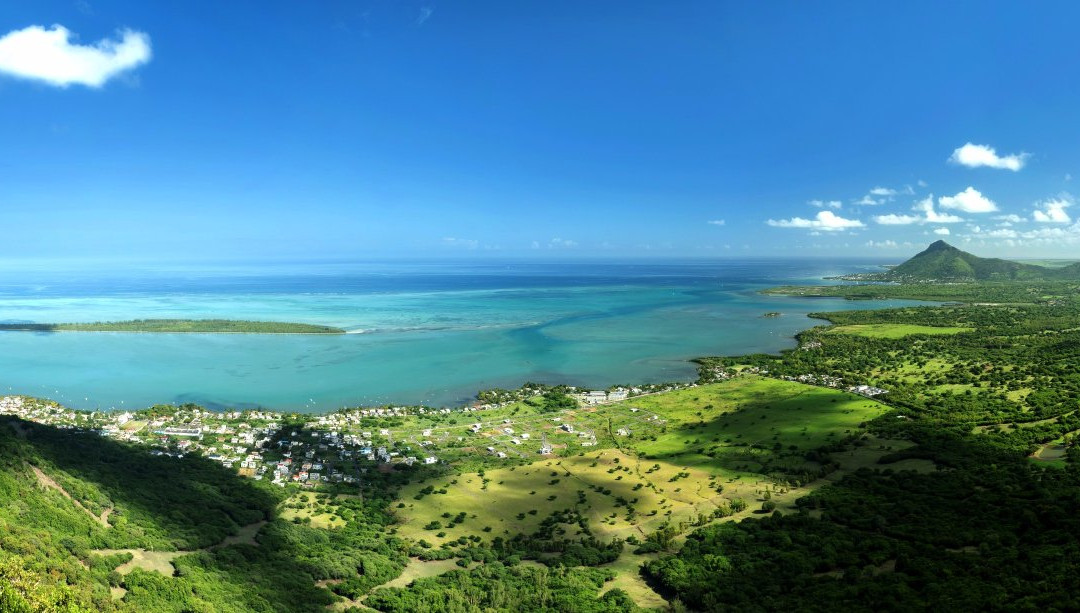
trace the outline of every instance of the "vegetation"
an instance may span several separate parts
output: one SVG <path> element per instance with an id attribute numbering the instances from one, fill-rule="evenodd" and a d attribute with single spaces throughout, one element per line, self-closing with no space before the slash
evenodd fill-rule
<path id="1" fill-rule="evenodd" d="M 943 282 L 1002 281 L 1022 281 L 1075 280 L 1080 279 L 1080 262 L 1051 267 L 992 258 L 982 258 L 963 251 L 940 240 L 933 243 L 924 251 L 884 273 L 854 275 L 845 278 L 857 280 L 894 281 L 913 283 L 930 281 Z"/>
<path id="2" fill-rule="evenodd" d="M 878 338 L 897 339 L 917 335 L 947 335 L 968 332 L 973 332 L 973 328 L 964 327 L 930 326 L 907 324 L 882 323 L 880 324 L 854 324 L 835 327 L 830 329 L 827 333 L 838 334 L 850 334 Z"/>
<path id="3" fill-rule="evenodd" d="M 12 323 L 0 324 L 0 331 L 73 332 L 133 332 L 156 333 L 239 333 L 262 334 L 343 334 L 345 330 L 328 326 L 299 323 L 206 319 L 189 320 L 185 319 L 141 319 L 131 321 L 83 323 Z"/>

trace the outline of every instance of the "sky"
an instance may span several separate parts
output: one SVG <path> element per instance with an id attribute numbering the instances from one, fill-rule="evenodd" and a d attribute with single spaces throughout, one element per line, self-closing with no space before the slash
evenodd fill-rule
<path id="1" fill-rule="evenodd" d="M 1080 185 L 1080 47 L 1072 43 L 1080 5 L 1068 2 L 858 2 L 414 1 L 410 0 L 114 2 L 103 0 L 39 0 L 0 4 L 0 259 L 224 259 L 420 257 L 572 257 L 909 256 L 938 238 L 983 256 L 1080 258 Z"/>

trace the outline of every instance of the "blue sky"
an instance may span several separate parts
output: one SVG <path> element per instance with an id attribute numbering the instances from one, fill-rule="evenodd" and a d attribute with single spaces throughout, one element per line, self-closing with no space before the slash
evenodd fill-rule
<path id="1" fill-rule="evenodd" d="M 431 2 L 397 1 L 164 3 L 46 0 L 0 5 L 0 221 L 6 229 L 0 257 L 175 259 L 300 257 L 571 256 L 908 255 L 939 237 L 982 255 L 1080 257 L 1080 206 L 1073 208 L 1073 174 L 1080 180 L 1080 49 L 1072 42 L 1080 8 L 1072 3 L 903 2 Z"/>

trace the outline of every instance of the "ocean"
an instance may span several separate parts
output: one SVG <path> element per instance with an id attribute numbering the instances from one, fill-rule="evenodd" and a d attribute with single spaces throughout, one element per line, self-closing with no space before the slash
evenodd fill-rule
<path id="1" fill-rule="evenodd" d="M 876 308 L 912 303 L 762 296 L 757 290 L 775 285 L 821 283 L 822 276 L 878 270 L 886 261 L 760 258 L 675 261 L 558 261 L 324 262 L 68 269 L 52 265 L 5 267 L 0 272 L 0 323 L 44 323 L 114 321 L 144 318 L 218 318 L 326 324 L 350 331 L 343 336 L 0 332 L 0 393 L 40 396 L 82 409 L 137 409 L 155 404 L 194 402 L 213 409 L 258 408 L 312 412 L 376 404 L 454 406 L 468 402 L 481 388 L 515 388 L 528 381 L 605 388 L 610 385 L 694 380 L 697 371 L 689 358 L 776 351 L 794 346 L 794 334 L 817 323 L 805 314 L 816 311 Z M 781 317 L 763 318 L 765 312 L 781 312 Z"/>

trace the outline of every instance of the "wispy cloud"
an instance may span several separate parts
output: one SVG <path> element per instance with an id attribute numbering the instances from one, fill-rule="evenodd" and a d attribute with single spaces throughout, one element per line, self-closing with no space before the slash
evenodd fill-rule
<path id="1" fill-rule="evenodd" d="M 875 222 L 881 225 L 908 225 L 918 223 L 925 220 L 921 217 L 912 215 L 887 214 L 873 217 Z"/>
<path id="2" fill-rule="evenodd" d="M 993 216 L 993 219 L 1002 221 L 1008 223 L 1019 223 L 1024 221 L 1024 218 L 1016 214 L 1005 214 L 1001 215 Z"/>
<path id="3" fill-rule="evenodd" d="M 837 231 L 865 227 L 861 221 L 840 217 L 831 211 L 823 210 L 818 213 L 814 219 L 807 219 L 796 217 L 789 219 L 776 220 L 770 219 L 766 222 L 769 226 L 788 228 L 803 228 L 827 231 Z"/>
<path id="4" fill-rule="evenodd" d="M 892 249 L 900 247 L 902 245 L 895 241 L 890 239 L 882 241 L 877 241 L 871 240 L 864 244 L 866 247 L 877 248 Z M 906 242 L 902 244 L 906 247 L 910 247 L 912 243 Z"/>
<path id="5" fill-rule="evenodd" d="M 717 226 L 722 226 L 726 225 L 726 221 L 722 219 L 718 219 L 716 220 L 711 220 L 707 221 L 707 224 Z"/>
<path id="6" fill-rule="evenodd" d="M 453 237 L 446 237 L 441 240 L 443 245 L 450 247 L 467 249 L 472 250 L 478 249 L 480 246 L 480 241 L 473 239 L 465 239 Z"/>
<path id="7" fill-rule="evenodd" d="M 434 8 L 429 6 L 424 6 L 420 8 L 419 15 L 415 23 L 418 26 L 422 26 L 432 15 L 434 11 Z"/>
<path id="8" fill-rule="evenodd" d="M 842 206 L 842 202 L 838 200 L 825 200 L 815 199 L 807 202 L 810 206 L 818 208 L 825 208 L 840 209 Z"/>
<path id="9" fill-rule="evenodd" d="M 951 234 L 950 228 L 941 227 L 939 228 L 935 228 L 933 231 L 934 234 L 937 235 L 947 236 Z"/>
<path id="10" fill-rule="evenodd" d="M 574 240 L 564 239 L 556 237 L 550 240 L 546 246 L 550 249 L 568 249 L 577 247 L 578 243 Z"/>
<path id="11" fill-rule="evenodd" d="M 879 186 L 875 186 L 869 190 L 867 194 L 856 200 L 852 200 L 852 204 L 859 206 L 877 206 L 894 200 L 899 191 L 895 189 Z"/>
<path id="12" fill-rule="evenodd" d="M 120 40 L 104 39 L 92 45 L 80 45 L 71 43 L 72 33 L 61 25 L 55 25 L 48 29 L 38 25 L 11 32 L 0 38 L 0 72 L 22 78 L 36 80 L 60 87 L 78 84 L 96 88 L 123 72 L 144 64 L 151 59 L 150 39 L 147 34 L 131 30 L 120 31 Z"/>
<path id="13" fill-rule="evenodd" d="M 1023 168 L 1030 154 L 1024 153 L 999 156 L 994 148 L 986 145 L 977 145 L 969 142 L 955 150 L 949 158 L 949 162 L 973 168 L 984 167 L 1017 171 Z"/>
<path id="14" fill-rule="evenodd" d="M 938 199 L 938 203 L 942 208 L 958 210 L 969 213 L 984 213 L 993 212 L 998 210 L 996 203 L 986 197 L 979 191 L 970 186 L 963 191 L 953 196 L 943 196 Z"/>

